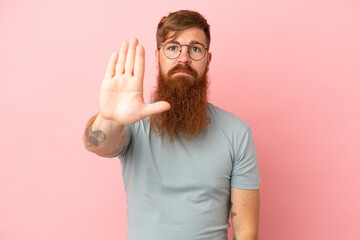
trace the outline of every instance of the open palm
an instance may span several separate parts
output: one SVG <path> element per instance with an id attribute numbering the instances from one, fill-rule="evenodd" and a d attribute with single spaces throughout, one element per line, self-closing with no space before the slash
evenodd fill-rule
<path id="1" fill-rule="evenodd" d="M 112 120 L 119 124 L 124 125 L 132 124 L 150 115 L 168 110 L 170 107 L 169 103 L 162 101 L 150 104 L 145 104 L 143 98 L 143 82 L 145 67 L 145 53 L 144 48 L 140 45 L 138 45 L 138 40 L 134 38 L 129 41 L 130 43 L 126 41 L 122 43 L 119 53 L 113 53 L 109 61 L 104 79 L 101 86 L 99 103 L 100 101 L 100 113 L 103 118 L 108 120 Z"/>

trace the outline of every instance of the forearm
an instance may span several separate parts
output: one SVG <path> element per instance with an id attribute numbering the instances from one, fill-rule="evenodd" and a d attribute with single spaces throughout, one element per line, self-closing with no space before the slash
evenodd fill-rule
<path id="1" fill-rule="evenodd" d="M 95 153 L 100 156 L 107 157 L 112 157 L 117 155 L 121 151 L 125 144 L 127 140 L 127 135 L 123 125 L 116 124 L 114 121 L 103 119 L 99 113 L 90 119 L 87 124 L 83 136 L 83 140 L 85 148 L 89 151 Z"/>
<path id="2" fill-rule="evenodd" d="M 258 240 L 258 234 L 257 230 L 255 231 L 247 231 L 243 230 L 245 231 L 234 231 L 233 236 L 233 240 Z"/>
<path id="3" fill-rule="evenodd" d="M 258 240 L 259 211 L 260 205 L 260 194 L 258 189 L 243 189 L 231 188 L 231 201 L 230 203 L 231 219 L 233 230 L 233 240 Z"/>
<path id="4" fill-rule="evenodd" d="M 257 222 L 253 222 L 251 225 L 245 226 L 244 222 L 243 224 L 236 222 L 237 221 L 233 219 L 238 216 L 237 215 L 236 213 L 232 211 L 231 214 L 232 218 L 233 236 L 233 240 L 258 240 L 258 224 Z"/>

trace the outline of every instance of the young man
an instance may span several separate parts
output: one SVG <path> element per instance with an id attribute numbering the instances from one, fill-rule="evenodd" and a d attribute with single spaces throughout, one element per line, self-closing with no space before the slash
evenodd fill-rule
<path id="1" fill-rule="evenodd" d="M 207 74 L 212 55 L 209 51 L 210 39 L 209 25 L 204 17 L 197 12 L 184 10 L 171 13 L 158 23 L 156 59 L 159 72 L 156 90 L 153 94 L 153 101 L 147 105 L 143 99 L 144 49 L 135 38 L 121 44 L 120 53 L 114 53 L 109 62 L 100 92 L 100 112 L 89 120 L 84 133 L 84 144 L 88 150 L 104 157 L 119 156 L 122 166 L 124 184 L 127 192 L 128 216 L 128 225 L 127 240 L 145 239 L 150 240 L 227 240 L 228 219 L 230 211 L 235 240 L 257 240 L 259 211 L 259 186 L 260 180 L 255 149 L 250 127 L 235 115 L 220 109 L 207 102 L 208 79 Z"/>

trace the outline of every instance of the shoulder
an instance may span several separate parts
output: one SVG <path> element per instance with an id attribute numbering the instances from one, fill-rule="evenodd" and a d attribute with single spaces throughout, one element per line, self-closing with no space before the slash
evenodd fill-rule
<path id="1" fill-rule="evenodd" d="M 250 128 L 248 124 L 240 118 L 234 114 L 230 112 L 220 108 L 210 103 L 208 103 L 208 111 L 211 118 L 211 121 L 219 125 L 223 128 L 223 130 L 227 132 L 237 129 L 241 132 L 245 132 Z"/>

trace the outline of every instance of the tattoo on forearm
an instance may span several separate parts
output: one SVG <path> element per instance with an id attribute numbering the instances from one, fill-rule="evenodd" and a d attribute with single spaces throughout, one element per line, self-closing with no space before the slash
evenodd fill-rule
<path id="1" fill-rule="evenodd" d="M 231 212 L 231 219 L 233 219 L 236 215 L 237 217 L 237 213 L 232 211 Z M 237 236 L 234 232 L 233 239 L 233 240 L 237 240 Z M 230 210 L 232 210 L 232 209 L 233 204 L 231 200 L 230 202 Z"/>
<path id="2" fill-rule="evenodd" d="M 97 130 L 89 132 L 87 137 L 89 142 L 94 146 L 98 146 L 103 142 L 106 140 L 106 134 L 100 130 Z"/>
<path id="3" fill-rule="evenodd" d="M 231 219 L 233 219 L 236 215 L 237 217 L 237 213 L 232 211 L 231 212 Z M 230 202 L 230 210 L 232 210 L 232 209 L 233 204 L 231 200 Z"/>

